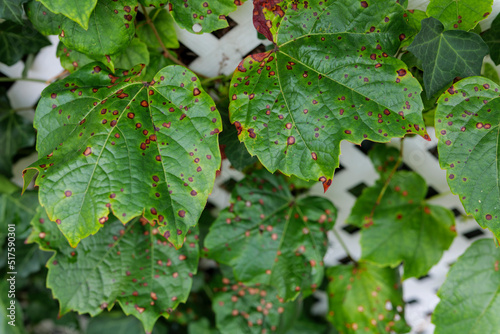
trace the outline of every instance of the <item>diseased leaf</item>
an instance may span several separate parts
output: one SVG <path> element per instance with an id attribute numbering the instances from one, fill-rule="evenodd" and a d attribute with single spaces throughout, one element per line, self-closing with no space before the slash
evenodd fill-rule
<path id="1" fill-rule="evenodd" d="M 287 300 L 295 299 L 300 292 L 307 296 L 321 284 L 323 277 L 323 258 L 326 252 L 327 244 L 326 231 L 332 229 L 336 216 L 336 209 L 327 199 L 318 197 L 308 197 L 297 200 L 291 195 L 285 179 L 281 176 L 274 176 L 262 170 L 248 176 L 235 187 L 232 194 L 229 208 L 221 212 L 211 228 L 205 240 L 205 247 L 210 258 L 233 267 L 235 280 L 247 284 L 263 284 L 275 286 L 279 296 Z"/>
<path id="2" fill-rule="evenodd" d="M 421 117 L 422 103 L 420 97 L 421 87 L 411 75 L 403 62 L 388 55 L 395 53 L 406 30 L 401 7 L 393 1 L 365 1 L 344 0 L 335 2 L 281 3 L 272 11 L 265 6 L 261 8 L 270 21 L 270 15 L 280 18 L 270 29 L 277 45 L 273 51 L 247 57 L 238 67 L 232 79 L 230 93 L 231 99 L 230 110 L 231 120 L 237 127 L 240 140 L 244 142 L 251 155 L 256 155 L 265 167 L 272 172 L 279 170 L 287 175 L 295 175 L 303 179 L 323 181 L 325 191 L 331 183 L 334 171 L 339 166 L 340 142 L 346 140 L 359 144 L 364 139 L 386 142 L 393 137 L 401 137 L 408 133 L 417 133 L 428 138 Z"/>
<path id="3" fill-rule="evenodd" d="M 92 12 L 96 6 L 98 0 L 37 0 L 39 1 L 52 12 L 56 14 L 62 14 L 73 21 L 79 24 L 83 29 L 87 30 L 89 27 L 89 22 L 90 16 Z"/>
<path id="4" fill-rule="evenodd" d="M 150 12 L 149 15 L 165 47 L 171 49 L 179 48 L 179 44 L 174 25 L 174 21 L 168 11 L 162 8 L 158 8 Z M 150 25 L 145 23 L 137 28 L 136 33 L 140 40 L 146 44 L 150 48 L 155 49 L 161 49 L 161 46 Z"/>
<path id="5" fill-rule="evenodd" d="M 46 88 L 38 105 L 34 124 L 38 131 L 37 149 L 41 158 L 27 169 L 24 179 L 28 183 L 35 172 L 39 173 L 36 183 L 40 188 L 40 201 L 51 219 L 60 223 L 59 227 L 72 246 L 76 246 L 81 239 L 97 232 L 107 220 L 110 209 L 124 223 L 135 217 L 143 215 L 148 221 L 160 223 L 159 228 L 177 248 L 181 246 L 188 228 L 196 224 L 213 186 L 216 171 L 221 164 L 217 140 L 221 127 L 221 121 L 213 100 L 202 88 L 198 79 L 192 72 L 181 66 L 169 66 L 158 72 L 151 83 L 135 82 L 134 77 L 141 74 L 138 68 L 113 75 L 94 63 L 88 65 L 64 79 Z"/>
<path id="6" fill-rule="evenodd" d="M 82 53 L 68 48 L 61 42 L 59 42 L 56 52 L 56 56 L 60 58 L 61 66 L 67 70 L 71 73 L 88 64 L 93 62 L 98 61 L 103 65 L 108 67 L 110 70 L 114 71 L 114 64 L 112 61 L 110 56 L 106 57 L 105 56 L 99 57 L 94 57 L 98 59 L 93 59 Z"/>
<path id="7" fill-rule="evenodd" d="M 196 273 L 198 264 L 198 245 L 196 239 L 196 228 L 187 234 L 186 244 L 178 250 L 163 237 L 156 227 L 151 226 L 147 221 L 136 219 L 125 226 L 117 219 L 113 218 L 106 222 L 102 230 L 96 235 L 84 240 L 75 249 L 69 246 L 54 222 L 50 221 L 41 209 L 38 214 L 32 221 L 33 232 L 27 242 L 36 242 L 44 249 L 56 252 L 47 263 L 48 270 L 47 284 L 60 304 L 60 314 L 64 314 L 72 310 L 94 316 L 106 309 L 110 310 L 117 301 L 126 315 L 132 314 L 140 320 L 147 332 L 151 332 L 156 321 L 161 316 L 168 317 L 170 311 L 176 308 L 179 303 L 187 300 L 192 284 L 192 276 Z"/>
<path id="8" fill-rule="evenodd" d="M 11 178 L 12 174 L 12 159 L 19 149 L 33 145 L 35 140 L 35 134 L 32 123 L 12 110 L 7 99 L 4 89 L 0 88 L 0 173 Z"/>
<path id="9" fill-rule="evenodd" d="M 208 33 L 228 26 L 226 16 L 237 9 L 237 7 L 243 4 L 246 0 L 209 0 L 201 1 L 169 0 L 169 10 L 179 26 L 187 30 L 192 33 Z M 142 0 L 146 3 L 153 3 L 164 2 L 164 0 Z M 200 30 L 194 28 L 195 24 L 201 26 Z"/>
<path id="10" fill-rule="evenodd" d="M 444 31 L 444 25 L 435 18 L 430 17 L 422 21 L 422 28 L 419 34 L 415 38 L 408 50 L 421 60 L 423 64 L 425 89 L 428 97 L 429 98 L 452 81 L 456 76 L 466 77 L 480 74 L 482 62 L 485 55 L 488 54 L 488 47 L 480 37 L 476 34 L 459 30 L 455 31 Z"/>
<path id="11" fill-rule="evenodd" d="M 405 10 L 403 15 L 409 27 L 413 30 L 406 38 L 402 43 L 400 47 L 406 47 L 410 45 L 413 41 L 415 37 L 421 29 L 421 21 L 426 18 L 427 18 L 427 14 L 423 11 L 419 10 Z"/>
<path id="12" fill-rule="evenodd" d="M 479 77 L 471 77 L 458 82 L 440 97 L 435 117 L 436 133 L 439 140 L 438 147 L 440 167 L 447 170 L 447 180 L 451 190 L 454 194 L 458 194 L 466 212 L 472 215 L 481 226 L 488 228 L 500 239 L 500 187 L 498 181 L 500 177 L 499 158 L 500 145 L 499 138 L 500 116 L 497 111 L 500 105 L 499 92 L 500 86 L 485 78 Z"/>
<path id="13" fill-rule="evenodd" d="M 500 311 L 500 273 L 499 269 L 500 257 L 500 251 L 492 239 L 482 239 L 474 242 L 449 270 L 446 280 L 438 292 L 440 301 L 432 315 L 432 321 L 436 326 L 435 334 L 476 333 L 496 333 L 500 327 L 500 319 L 498 315 Z"/>
<path id="14" fill-rule="evenodd" d="M 282 298 L 277 297 L 277 291 L 272 287 L 263 285 L 255 286 L 249 286 L 224 277 L 221 282 L 213 288 L 214 294 L 212 307 L 216 315 L 216 324 L 221 334 L 257 334 L 275 332 L 279 329 L 283 334 L 296 315 L 296 303 L 290 302 L 284 302 Z"/>
<path id="15" fill-rule="evenodd" d="M 36 30 L 45 35 L 57 35 L 60 31 L 60 27 L 62 23 L 66 18 L 61 14 L 55 14 L 49 11 L 41 2 L 34 0 L 30 0 L 25 6 L 26 13 L 29 19 L 32 23 Z"/>
<path id="16" fill-rule="evenodd" d="M 348 218 L 347 223 L 363 228 L 361 237 L 362 259 L 384 266 L 396 267 L 403 261 L 404 272 L 403 279 L 423 276 L 438 262 L 444 251 L 448 249 L 456 235 L 453 212 L 443 207 L 428 204 L 424 199 L 427 191 L 427 186 L 424 179 L 416 173 L 403 171 L 394 174 L 378 206 L 377 200 L 386 180 L 381 179 L 373 186 L 365 189 L 354 205 Z"/>
<path id="17" fill-rule="evenodd" d="M 398 161 L 399 155 L 399 150 L 393 147 L 390 147 L 386 145 L 380 144 L 374 146 L 369 152 L 369 156 L 375 169 L 380 175 L 380 180 L 384 181 L 388 178 L 395 167 Z"/>
<path id="18" fill-rule="evenodd" d="M 427 15 L 435 18 L 442 22 L 446 30 L 460 29 L 467 31 L 473 28 L 481 21 L 488 17 L 492 10 L 493 0 L 483 0 L 479 1 L 473 0 L 431 0 L 427 8 Z"/>
<path id="19" fill-rule="evenodd" d="M 165 57 L 161 54 L 157 54 L 151 53 L 150 56 L 149 65 L 146 67 L 145 72 L 142 77 L 142 80 L 149 82 L 153 79 L 157 72 L 163 68 L 169 65 L 177 65 L 170 59 Z"/>
<path id="20" fill-rule="evenodd" d="M 496 65 L 500 65 L 500 37 L 499 39 L 500 33 L 500 15 L 497 15 L 493 21 L 490 28 L 481 34 L 482 38 L 488 46 L 490 51 L 490 56 L 493 61 Z"/>
<path id="21" fill-rule="evenodd" d="M 19 24 L 9 21 L 0 22 L 0 40 L 2 40 L 2 44 L 0 46 L 0 62 L 1 62 L 9 66 L 13 65 L 20 60 L 25 54 L 36 53 L 43 47 L 50 45 L 48 39 L 35 30 L 28 21 L 24 21 L 24 24 Z"/>
<path id="22" fill-rule="evenodd" d="M 118 0 L 114 1 L 102 0 L 98 0 L 97 5 L 91 15 L 88 29 L 84 29 L 75 22 L 69 19 L 64 19 L 61 24 L 60 40 L 68 47 L 92 57 L 111 55 L 119 52 L 123 50 L 127 47 L 134 36 L 135 32 L 135 25 L 134 21 L 137 10 L 137 2 L 133 0 Z"/>
<path id="23" fill-rule="evenodd" d="M 404 304 L 402 297 L 401 283 L 397 269 L 383 268 L 361 261 L 358 265 L 342 265 L 329 268 L 327 274 L 329 281 L 328 289 L 329 297 L 329 309 L 328 318 L 336 328 L 341 329 L 341 333 L 349 334 L 354 333 L 358 334 L 387 333 L 391 332 L 400 333 L 406 333 L 410 329 L 406 324 L 404 318 Z"/>
<path id="24" fill-rule="evenodd" d="M 110 58 L 115 58 L 113 62 L 116 68 L 123 69 L 128 69 L 138 65 L 149 65 L 149 52 L 147 48 L 146 44 L 137 38 L 134 38 L 126 49 L 121 53 L 115 55 Z"/>
<path id="25" fill-rule="evenodd" d="M 23 4 L 30 0 L 2 0 L 0 3 L 0 19 L 3 19 L 13 21 L 19 24 L 23 24 L 22 16 L 23 12 Z"/>

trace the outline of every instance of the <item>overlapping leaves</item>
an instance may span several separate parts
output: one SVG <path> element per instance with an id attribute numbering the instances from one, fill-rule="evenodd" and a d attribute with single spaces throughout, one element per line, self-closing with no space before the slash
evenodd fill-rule
<path id="1" fill-rule="evenodd" d="M 279 170 L 288 175 L 293 174 L 304 179 L 321 180 L 327 189 L 338 164 L 339 146 L 342 139 L 357 143 L 365 139 L 386 142 L 392 137 L 400 137 L 408 133 L 416 133 L 426 136 L 421 114 L 422 104 L 420 97 L 421 88 L 416 79 L 412 77 L 404 63 L 392 57 L 408 29 L 403 18 L 403 8 L 393 1 L 365 1 L 343 0 L 332 2 L 312 1 L 299 3 L 284 1 L 272 8 L 265 3 L 255 9 L 254 22 L 259 31 L 267 33 L 277 45 L 273 51 L 247 57 L 238 67 L 231 83 L 231 118 L 239 132 L 239 137 L 252 155 L 257 155 L 262 163 L 271 171 Z"/>
<path id="2" fill-rule="evenodd" d="M 490 29 L 486 30 L 481 36 L 488 46 L 490 51 L 491 58 L 496 65 L 500 65 L 500 39 L 497 37 L 500 36 L 500 15 L 497 15 L 491 25 Z"/>
<path id="3" fill-rule="evenodd" d="M 352 334 L 357 333 L 405 333 L 409 331 L 404 319 L 404 303 L 402 299 L 401 283 L 397 269 L 383 268 L 365 262 L 361 262 L 356 265 L 343 265 L 329 268 L 327 274 L 329 281 L 328 289 L 329 299 L 329 309 L 328 318 L 336 328 L 342 329 L 342 333 Z"/>
<path id="4" fill-rule="evenodd" d="M 286 300 L 294 299 L 301 291 L 307 295 L 321 284 L 323 276 L 323 258 L 326 252 L 327 242 L 326 231 L 332 229 L 336 216 L 336 209 L 328 200 L 318 197 L 308 197 L 295 200 L 288 189 L 288 185 L 282 176 L 274 176 L 264 171 L 261 171 L 248 176 L 236 186 L 232 194 L 230 207 L 222 212 L 212 226 L 205 240 L 205 246 L 208 250 L 208 257 L 233 267 L 235 278 L 242 283 L 259 283 L 275 286 L 279 295 Z"/>
<path id="5" fill-rule="evenodd" d="M 194 230 L 187 235 L 186 243 L 179 251 L 163 237 L 156 227 L 151 226 L 147 221 L 136 219 L 125 226 L 117 219 L 111 218 L 99 233 L 83 241 L 75 248 L 70 247 L 54 222 L 50 221 L 42 209 L 32 221 L 33 232 L 27 242 L 37 242 L 42 249 L 56 252 L 47 263 L 48 270 L 47 285 L 59 301 L 61 315 L 73 309 L 81 313 L 88 313 L 93 316 L 99 314 L 105 309 L 110 310 L 117 301 L 125 313 L 133 315 L 139 319 L 147 332 L 151 332 L 156 321 L 161 316 L 168 317 L 169 313 L 181 302 L 186 301 L 192 285 L 192 275 L 197 272 L 198 260 L 198 245 Z"/>
<path id="6" fill-rule="evenodd" d="M 23 13 L 23 9 L 22 5 L 30 0 L 3 0 L 0 4 L 0 19 L 10 20 L 23 25 L 22 15 Z"/>
<path id="7" fill-rule="evenodd" d="M 416 173 L 410 172 L 397 172 L 391 176 L 382 168 L 381 177 L 374 186 L 365 189 L 354 205 L 347 220 L 349 224 L 355 225 L 363 229 L 361 238 L 362 258 L 380 265 L 395 267 L 404 262 L 404 278 L 424 276 L 440 259 L 444 250 L 448 249 L 456 234 L 455 230 L 453 213 L 446 208 L 429 204 L 424 200 L 427 190 L 427 186 L 424 179 Z M 388 162 L 394 159 L 388 150 Z M 379 197 L 383 190 L 383 194 L 379 202 Z M 374 158 L 381 154 L 373 154 Z"/>
<path id="8" fill-rule="evenodd" d="M 473 243 L 451 268 L 444 283 L 438 292 L 440 302 L 433 313 L 432 321 L 436 326 L 435 334 L 474 333 L 495 333 L 500 327 L 500 319 L 498 315 L 500 311 L 500 273 L 499 269 L 500 257 L 500 251 L 492 239 L 482 239 Z"/>
<path id="9" fill-rule="evenodd" d="M 419 34 L 415 38 L 408 50 L 415 54 L 422 61 L 424 73 L 424 84 L 428 99 L 452 81 L 456 77 L 466 77 L 476 75 L 480 75 L 482 61 L 485 55 L 488 54 L 488 47 L 478 34 L 473 33 L 460 30 L 452 31 L 444 31 L 444 26 L 440 21 L 431 17 L 422 21 L 422 28 Z"/>
<path id="10" fill-rule="evenodd" d="M 60 223 L 59 227 L 72 245 L 76 246 L 81 239 L 98 231 L 107 220 L 110 209 L 124 223 L 135 217 L 143 215 L 148 221 L 160 223 L 160 229 L 176 247 L 180 247 L 190 226 L 195 226 L 212 188 L 216 170 L 221 165 L 217 137 L 221 127 L 220 117 L 211 98 L 201 87 L 198 79 L 192 72 L 181 66 L 166 67 L 157 74 L 151 83 L 133 82 L 141 70 L 137 68 L 114 75 L 95 64 L 89 64 L 65 79 L 49 86 L 43 93 L 36 112 L 35 125 L 38 131 L 37 149 L 41 158 L 26 170 L 25 182 L 38 172 L 37 184 L 40 188 L 40 202 L 46 209 L 50 219 Z"/>
<path id="11" fill-rule="evenodd" d="M 39 0 L 43 5 L 47 7 L 50 11 L 56 14 L 60 13 L 77 23 L 84 29 L 87 30 L 89 26 L 89 20 L 92 12 L 96 6 L 98 0 Z"/>
<path id="12" fill-rule="evenodd" d="M 33 54 L 38 52 L 43 47 L 50 45 L 50 43 L 46 38 L 33 28 L 33 27 L 28 21 L 24 21 L 24 24 L 15 23 L 10 21 L 5 21 L 0 24 L 0 40 L 2 40 L 2 44 L 0 46 L 0 62 L 10 66 L 21 60 L 22 57 L 28 54 Z"/>
<path id="13" fill-rule="evenodd" d="M 435 119 L 436 131 L 439 141 L 438 146 L 440 166 L 447 170 L 447 180 L 452 192 L 459 195 L 461 201 L 467 213 L 472 215 L 481 226 L 489 228 L 496 236 L 500 238 L 500 187 L 498 181 L 500 177 L 499 158 L 500 147 L 499 136 L 500 118 L 498 111 L 500 104 L 499 94 L 500 86 L 485 78 L 479 77 L 471 77 L 458 82 L 439 98 Z"/>

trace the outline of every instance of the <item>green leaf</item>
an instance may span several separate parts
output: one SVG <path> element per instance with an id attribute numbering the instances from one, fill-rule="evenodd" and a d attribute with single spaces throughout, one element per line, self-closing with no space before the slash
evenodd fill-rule
<path id="1" fill-rule="evenodd" d="M 405 10 L 403 15 L 408 25 L 413 31 L 413 32 L 409 34 L 403 42 L 402 41 L 401 47 L 406 47 L 410 45 L 413 41 L 415 37 L 421 29 L 421 21 L 429 16 L 423 11 L 419 10 Z"/>
<path id="2" fill-rule="evenodd" d="M 13 282 L 8 280 L 11 276 L 6 276 L 0 283 L 0 328 L 0 332 L 4 334 L 25 334 L 26 332 L 23 323 L 23 315 L 21 306 L 19 301 L 14 296 L 10 299 L 10 282 Z M 15 283 L 15 277 L 14 279 L 14 285 Z"/>
<path id="3" fill-rule="evenodd" d="M 206 318 L 202 318 L 196 321 L 188 323 L 188 334 L 217 334 L 221 333 L 217 330 L 212 328 L 208 319 Z"/>
<path id="4" fill-rule="evenodd" d="M 172 49 L 179 48 L 179 44 L 174 26 L 174 21 L 166 9 L 159 8 L 150 12 L 149 14 L 162 42 L 166 48 Z M 136 33 L 139 38 L 151 49 L 161 49 L 161 46 L 149 24 L 144 21 L 142 25 L 137 28 Z"/>
<path id="5" fill-rule="evenodd" d="M 365 189 L 354 205 L 346 223 L 362 227 L 361 244 L 363 259 L 385 266 L 397 267 L 403 261 L 404 271 L 403 279 L 423 276 L 438 262 L 444 251 L 448 249 L 456 235 L 453 212 L 443 207 L 428 204 L 424 199 L 427 191 L 426 181 L 416 173 L 402 171 L 393 175 L 378 206 L 377 199 L 384 186 L 385 180 L 378 180 L 374 186 Z"/>
<path id="6" fill-rule="evenodd" d="M 472 215 L 481 226 L 488 228 L 500 239 L 500 187 L 498 183 L 500 176 L 500 170 L 498 166 L 500 145 L 499 140 L 500 115 L 496 112 L 500 105 L 499 92 L 500 86 L 485 78 L 479 77 L 472 77 L 460 81 L 439 98 L 435 119 L 436 133 L 439 140 L 438 147 L 440 167 L 447 170 L 447 180 L 452 192 L 459 195 L 466 212 Z"/>
<path id="7" fill-rule="evenodd" d="M 50 45 L 48 39 L 35 30 L 29 22 L 25 21 L 23 25 L 9 21 L 0 22 L 0 40 L 2 40 L 2 44 L 0 46 L 0 62 L 1 62 L 9 66 L 13 65 L 20 60 L 25 54 L 36 53 L 43 47 Z"/>
<path id="8" fill-rule="evenodd" d="M 432 321 L 436 326 L 435 334 L 476 333 L 496 333 L 500 327 L 500 319 L 498 315 L 500 311 L 500 273 L 499 269 L 500 257 L 500 250 L 492 239 L 481 239 L 473 243 L 451 268 L 444 283 L 438 292 L 440 301 L 432 315 Z"/>
<path id="9" fill-rule="evenodd" d="M 223 277 L 222 282 L 213 288 L 215 294 L 212 303 L 212 307 L 216 315 L 216 325 L 222 334 L 257 334 L 274 332 L 283 333 L 286 328 L 296 315 L 296 303 L 292 302 L 283 302 L 282 298 L 277 297 L 277 291 L 272 287 L 263 285 L 255 286 L 248 286 Z"/>
<path id="10" fill-rule="evenodd" d="M 234 125 L 230 121 L 229 111 L 228 109 L 230 100 L 226 99 L 223 101 L 218 103 L 218 108 L 221 114 L 223 125 L 223 131 L 220 136 L 220 145 L 229 161 L 234 168 L 241 171 L 258 161 L 256 157 L 249 154 L 244 144 L 239 141 L 237 131 Z"/>
<path id="11" fill-rule="evenodd" d="M 356 265 L 342 265 L 329 268 L 327 274 L 329 281 L 328 289 L 329 297 L 329 309 L 328 318 L 336 328 L 342 329 L 342 333 L 351 334 L 370 333 L 406 333 L 410 329 L 406 324 L 404 318 L 404 303 L 402 299 L 401 283 L 397 269 L 383 268 L 363 262 Z"/>
<path id="12" fill-rule="evenodd" d="M 377 144 L 369 152 L 369 156 L 375 169 L 379 173 L 381 181 L 386 181 L 395 167 L 398 161 L 399 155 L 399 150 L 393 147 L 381 144 Z"/>
<path id="13" fill-rule="evenodd" d="M 446 30 L 460 29 L 467 31 L 473 28 L 481 21 L 488 17 L 492 10 L 493 0 L 484 0 L 480 1 L 472 0 L 431 0 L 427 8 L 427 15 L 435 18 L 442 22 Z"/>
<path id="14" fill-rule="evenodd" d="M 127 47 L 134 36 L 135 32 L 135 24 L 134 22 L 137 10 L 136 6 L 137 2 L 133 0 L 118 0 L 114 1 L 102 0 L 98 0 L 97 5 L 91 15 L 88 29 L 84 29 L 77 23 L 69 19 L 63 20 L 61 24 L 60 40 L 68 47 L 92 57 L 111 55 L 119 52 L 123 50 Z"/>
<path id="15" fill-rule="evenodd" d="M 131 316 L 125 317 L 122 312 L 117 311 L 113 311 L 108 313 L 99 315 L 98 317 L 90 318 L 88 324 L 85 334 L 99 334 L 122 333 L 143 333 L 144 329 L 139 320 Z M 160 322 L 154 327 L 153 334 L 164 334 L 169 333 L 164 330 L 159 330 Z"/>
<path id="16" fill-rule="evenodd" d="M 12 110 L 6 101 L 7 105 L 0 104 L 0 173 L 10 177 L 12 176 L 12 168 L 13 158 L 19 149 L 33 145 L 35 140 L 35 134 L 32 123 Z M 0 89 L 0 99 L 7 98 L 3 89 Z"/>
<path id="17" fill-rule="evenodd" d="M 142 77 L 142 80 L 149 82 L 153 79 L 157 72 L 163 68 L 169 65 L 177 65 L 170 59 L 165 57 L 161 54 L 157 54 L 151 53 L 150 56 L 149 65 L 146 67 L 145 72 Z"/>
<path id="18" fill-rule="evenodd" d="M 278 295 L 286 300 L 295 299 L 301 291 L 307 296 L 321 284 L 323 277 L 323 258 L 326 252 L 327 244 L 326 231 L 332 229 L 336 216 L 336 209 L 327 199 L 318 197 L 308 197 L 297 200 L 291 195 L 285 179 L 281 176 L 274 176 L 262 170 L 248 176 L 235 187 L 231 196 L 230 207 L 220 213 L 205 240 L 205 244 L 209 257 L 219 262 L 232 266 L 236 280 L 244 283 L 273 285 L 277 290 Z"/>
<path id="19" fill-rule="evenodd" d="M 137 65 L 149 65 L 149 52 L 146 44 L 137 38 L 134 38 L 127 48 L 121 53 L 113 56 L 110 58 L 115 58 L 113 62 L 116 69 L 117 68 L 124 69 L 128 69 L 133 67 Z"/>
<path id="20" fill-rule="evenodd" d="M 497 15 L 493 21 L 490 28 L 481 34 L 482 38 L 489 47 L 490 53 L 491 58 L 496 65 L 500 65 L 500 41 L 499 37 L 500 35 L 500 15 Z"/>
<path id="21" fill-rule="evenodd" d="M 88 64 L 93 62 L 98 61 L 103 65 L 108 67 L 110 70 L 114 71 L 114 64 L 110 56 L 94 57 L 98 59 L 93 59 L 82 53 L 68 48 L 61 42 L 59 42 L 56 53 L 56 56 L 60 58 L 61 66 L 67 70 L 71 73 Z"/>
<path id="22" fill-rule="evenodd" d="M 175 309 L 180 302 L 186 301 L 192 285 L 192 275 L 197 272 L 198 260 L 198 247 L 194 230 L 188 233 L 186 243 L 179 251 L 163 237 L 157 228 L 143 220 L 135 219 L 125 226 L 117 219 L 113 218 L 109 220 L 98 234 L 84 240 L 75 249 L 69 246 L 55 224 L 40 210 L 38 215 L 32 221 L 33 232 L 28 242 L 38 242 L 41 247 L 56 252 L 47 263 L 48 271 L 47 284 L 60 304 L 60 314 L 64 314 L 72 310 L 94 316 L 106 309 L 110 310 L 117 301 L 125 313 L 134 315 L 141 321 L 147 332 L 151 332 L 156 321 L 161 316 L 168 317 L 170 309 Z"/>
<path id="23" fill-rule="evenodd" d="M 23 25 L 22 15 L 23 13 L 23 9 L 22 5 L 30 0 L 3 0 L 0 3 L 0 19 L 10 20 Z"/>
<path id="24" fill-rule="evenodd" d="M 500 78 L 497 70 L 494 66 L 487 62 L 484 62 L 483 67 L 481 73 L 482 76 L 496 83 L 496 84 L 500 84 Z"/>
<path id="25" fill-rule="evenodd" d="M 32 23 L 36 30 L 45 35 L 57 35 L 60 31 L 60 27 L 62 23 L 66 19 L 63 15 L 59 14 L 55 14 L 48 10 L 40 1 L 30 0 L 25 6 L 26 13 L 29 19 Z"/>
<path id="26" fill-rule="evenodd" d="M 215 0 L 193 1 L 187 2 L 183 0 L 169 0 L 169 10 L 179 26 L 187 30 L 192 33 L 208 33 L 223 28 L 228 27 L 226 16 L 237 9 L 237 7 L 243 4 L 247 0 Z M 158 3 L 165 3 L 165 0 L 141 0 L 141 2 L 145 4 L 158 6 Z M 201 26 L 201 30 L 193 29 L 194 25 L 198 25 Z"/>
<path id="27" fill-rule="evenodd" d="M 408 50 L 413 53 L 423 62 L 424 72 L 424 81 L 427 97 L 429 98 L 452 81 L 456 77 L 466 77 L 480 74 L 483 57 L 488 53 L 488 47 L 480 37 L 476 34 L 459 30 L 455 31 L 444 31 L 443 24 L 436 19 L 430 17 L 422 21 L 422 28 L 419 34 L 415 37 L 414 41 Z"/>
<path id="28" fill-rule="evenodd" d="M 296 11 L 294 2 L 286 9 L 287 2 L 277 5 L 285 13 L 278 28 L 272 27 L 276 32 L 273 37 L 277 44 L 273 51 L 247 57 L 238 67 L 231 82 L 230 95 L 232 100 L 230 106 L 231 121 L 235 123 L 239 133 L 239 139 L 244 142 L 251 155 L 256 155 L 267 169 L 272 172 L 279 170 L 287 175 L 293 174 L 303 179 L 322 181 L 326 190 L 330 186 L 334 171 L 339 166 L 340 142 L 346 140 L 359 144 L 364 139 L 386 142 L 393 137 L 401 137 L 408 133 L 417 133 L 427 137 L 421 114 L 422 104 L 420 97 L 421 87 L 411 75 L 403 62 L 388 55 L 395 53 L 400 43 L 400 36 L 405 30 L 401 6 L 392 1 L 365 1 L 344 0 L 335 2 L 303 3 Z"/>
<path id="29" fill-rule="evenodd" d="M 40 159 L 29 167 L 24 177 L 27 182 L 35 172 L 39 173 L 36 183 L 40 188 L 40 201 L 52 220 L 61 222 L 59 227 L 72 245 L 76 246 L 81 239 L 98 231 L 106 221 L 110 210 L 124 223 L 135 217 L 143 215 L 148 221 L 160 223 L 160 229 L 176 247 L 181 247 L 188 228 L 196 224 L 213 186 L 216 171 L 220 166 L 220 155 L 217 140 L 221 127 L 221 121 L 212 98 L 204 91 L 198 79 L 192 72 L 181 66 L 169 66 L 158 72 L 153 81 L 148 83 L 134 81 L 134 77 L 141 74 L 137 68 L 114 75 L 95 64 L 88 65 L 66 78 L 45 88 L 37 108 L 34 124 L 38 131 L 37 144 Z"/>
<path id="30" fill-rule="evenodd" d="M 56 14 L 62 14 L 71 20 L 79 24 L 83 29 L 87 30 L 89 27 L 89 21 L 91 14 L 96 6 L 98 0 L 37 0 L 39 1 L 52 12 Z"/>

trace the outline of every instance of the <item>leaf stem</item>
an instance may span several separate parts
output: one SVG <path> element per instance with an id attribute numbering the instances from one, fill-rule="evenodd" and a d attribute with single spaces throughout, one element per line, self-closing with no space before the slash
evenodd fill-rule
<path id="1" fill-rule="evenodd" d="M 383 188 L 382 188 L 370 213 L 369 219 L 368 222 L 373 222 L 373 218 L 375 211 L 376 208 L 380 203 L 394 175 L 402 162 L 403 158 L 404 142 L 404 138 L 402 138 L 400 142 L 400 150 L 399 154 L 398 159 L 395 164 L 384 184 Z"/>
<path id="2" fill-rule="evenodd" d="M 0 82 L 7 82 L 24 81 L 28 81 L 42 83 L 47 83 L 47 81 L 42 79 L 29 78 L 19 77 L 15 78 L 7 77 L 2 77 L 1 79 L 0 77 Z"/>
<path id="3" fill-rule="evenodd" d="M 357 265 L 357 261 L 352 257 L 346 245 L 338 232 L 333 227 L 332 231 L 342 247 L 346 253 L 346 255 L 350 261 L 351 261 L 356 265 Z"/>
<path id="4" fill-rule="evenodd" d="M 146 22 L 151 28 L 153 32 L 163 51 L 163 55 L 177 64 L 182 66 L 187 67 L 184 63 L 170 54 L 170 53 L 164 44 L 155 26 L 153 21 L 151 19 L 144 5 L 141 4 L 141 7 L 144 14 L 146 18 Z"/>

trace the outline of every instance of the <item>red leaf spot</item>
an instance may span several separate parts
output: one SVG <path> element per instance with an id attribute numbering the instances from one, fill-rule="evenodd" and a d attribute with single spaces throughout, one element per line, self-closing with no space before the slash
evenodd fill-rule
<path id="1" fill-rule="evenodd" d="M 66 192 L 65 190 L 65 195 L 66 197 L 70 197 L 72 194 L 72 192 L 68 190 Z"/>
<path id="2" fill-rule="evenodd" d="M 92 153 L 92 149 L 89 147 L 87 147 L 83 153 L 83 155 L 88 156 Z"/>
<path id="3" fill-rule="evenodd" d="M 361 1 L 361 7 L 366 8 L 369 6 L 367 2 L 365 1 Z"/>
<path id="4" fill-rule="evenodd" d="M 178 213 L 179 216 L 183 218 L 184 216 L 185 218 L 185 214 L 186 214 L 184 210 L 180 210 Z M 180 231 L 179 229 L 178 232 Z M 182 231 L 181 232 L 182 234 Z"/>
<path id="5" fill-rule="evenodd" d="M 193 90 L 193 95 L 196 96 L 200 95 L 201 93 L 200 89 L 196 88 Z"/>
<path id="6" fill-rule="evenodd" d="M 485 216 L 486 220 L 491 220 L 492 219 L 492 215 L 490 214 L 488 214 Z"/>

